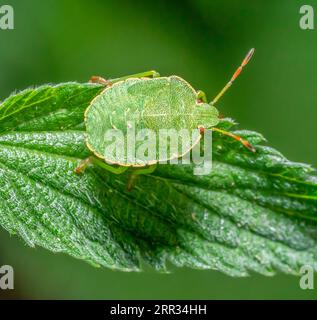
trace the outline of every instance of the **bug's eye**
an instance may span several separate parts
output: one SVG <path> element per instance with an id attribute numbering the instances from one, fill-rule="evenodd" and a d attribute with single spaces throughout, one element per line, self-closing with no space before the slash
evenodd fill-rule
<path id="1" fill-rule="evenodd" d="M 205 130 L 206 129 L 202 126 L 199 126 L 199 128 L 200 134 L 204 134 Z"/>

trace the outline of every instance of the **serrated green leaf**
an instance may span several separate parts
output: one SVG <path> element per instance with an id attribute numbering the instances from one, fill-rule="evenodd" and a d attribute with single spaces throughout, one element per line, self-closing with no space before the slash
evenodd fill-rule
<path id="1" fill-rule="evenodd" d="M 83 113 L 91 100 L 103 88 L 90 84 L 66 83 L 55 86 L 49 85 L 29 89 L 11 96 L 0 105 L 0 224 L 12 234 L 18 234 L 31 246 L 41 246 L 55 252 L 63 252 L 96 265 L 122 270 L 140 270 L 142 260 L 161 271 L 167 271 L 167 263 L 195 268 L 219 270 L 233 276 L 246 276 L 251 270 L 269 276 L 278 271 L 297 275 L 301 265 L 309 264 L 317 271 L 317 179 L 311 166 L 289 161 L 274 149 L 261 145 L 265 139 L 258 133 L 247 131 L 237 131 L 256 146 L 257 152 L 253 154 L 228 138 L 214 134 L 214 168 L 209 176 L 196 176 L 192 174 L 192 166 L 162 165 L 151 175 L 141 176 L 132 192 L 126 192 L 127 175 L 115 175 L 97 168 L 90 168 L 81 176 L 73 172 L 80 160 L 90 154 L 84 143 Z M 231 129 L 236 125 L 231 119 L 224 119 L 219 126 Z"/>

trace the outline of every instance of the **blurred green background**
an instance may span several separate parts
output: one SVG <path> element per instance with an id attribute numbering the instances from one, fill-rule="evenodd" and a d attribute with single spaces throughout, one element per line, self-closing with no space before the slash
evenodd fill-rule
<path id="1" fill-rule="evenodd" d="M 114 77 L 156 68 L 163 75 L 177 74 L 188 80 L 195 88 L 205 90 L 210 99 L 221 89 L 250 47 L 256 47 L 255 58 L 247 67 L 240 78 L 218 105 L 222 114 L 232 117 L 240 123 L 240 127 L 261 132 L 268 140 L 271 145 L 293 160 L 310 163 L 317 167 L 316 129 L 317 105 L 317 30 L 301 30 L 299 26 L 299 7 L 304 4 L 311 4 L 317 11 L 317 1 L 273 0 L 262 1 L 242 0 L 143 1 L 61 0 L 45 0 L 12 1 L 6 0 L 5 4 L 11 4 L 15 11 L 15 29 L 8 31 L 0 30 L 0 100 L 6 98 L 11 92 L 35 85 L 73 81 L 85 82 L 92 74 Z M 20 240 L 0 230 L 0 265 L 9 264 L 15 268 L 15 290 L 11 292 L 0 291 L 0 298 L 74 299 L 200 299 L 317 298 L 317 290 L 300 290 L 298 277 L 280 275 L 270 278 L 254 275 L 247 278 L 235 279 L 214 271 L 202 271 L 172 268 L 172 274 L 158 274 L 150 270 L 143 273 L 124 273 L 94 268 L 85 263 L 63 255 L 55 255 L 40 248 L 30 249 Z"/>

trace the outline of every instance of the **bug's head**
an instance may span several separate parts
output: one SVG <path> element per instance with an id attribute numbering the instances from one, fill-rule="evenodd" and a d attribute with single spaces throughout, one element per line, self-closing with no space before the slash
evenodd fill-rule
<path id="1" fill-rule="evenodd" d="M 214 106 L 218 101 L 230 87 L 241 72 L 243 68 L 247 65 L 254 53 L 254 48 L 252 48 L 247 54 L 240 65 L 236 70 L 233 75 L 229 81 L 224 87 L 209 104 L 199 99 L 199 93 L 198 98 L 197 107 L 195 110 L 194 119 L 195 117 L 195 124 L 203 130 L 207 128 L 213 127 L 217 125 L 219 121 L 219 115 L 218 111 Z"/>
<path id="2" fill-rule="evenodd" d="M 194 118 L 195 116 L 195 127 L 198 127 L 209 128 L 217 125 L 219 121 L 219 113 L 217 109 L 212 105 L 207 103 L 198 103 L 196 108 L 195 109 Z"/>

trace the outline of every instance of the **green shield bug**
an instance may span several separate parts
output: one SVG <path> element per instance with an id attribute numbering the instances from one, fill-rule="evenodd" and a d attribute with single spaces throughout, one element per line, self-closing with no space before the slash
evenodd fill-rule
<path id="1" fill-rule="evenodd" d="M 121 132 L 123 138 L 122 145 L 129 145 L 127 134 L 132 122 L 135 130 L 151 129 L 155 134 L 162 128 L 184 129 L 190 130 L 199 129 L 199 138 L 204 134 L 205 130 L 212 130 L 231 137 L 241 143 L 252 152 L 256 151 L 248 142 L 240 137 L 215 127 L 219 121 L 218 111 L 214 106 L 231 85 L 251 58 L 255 49 L 251 49 L 233 75 L 230 80 L 214 99 L 209 104 L 204 92 L 194 90 L 191 85 L 181 78 L 177 76 L 162 77 L 155 71 L 151 71 L 109 80 L 94 76 L 89 81 L 104 84 L 106 88 L 93 99 L 85 112 L 86 138 L 86 145 L 91 151 L 93 155 L 83 160 L 75 170 L 76 174 L 83 172 L 88 165 L 93 164 L 103 168 L 113 173 L 120 174 L 130 168 L 132 172 L 129 189 L 136 175 L 150 173 L 155 170 L 156 164 L 164 160 L 183 157 L 184 153 L 175 153 L 168 158 L 163 159 L 155 152 L 145 160 L 135 157 L 131 160 L 126 153 L 119 153 L 114 157 L 107 151 L 111 146 L 111 141 L 106 138 L 109 131 L 115 135 Z M 200 140 L 198 139 L 190 144 L 185 153 L 189 152 Z"/>

